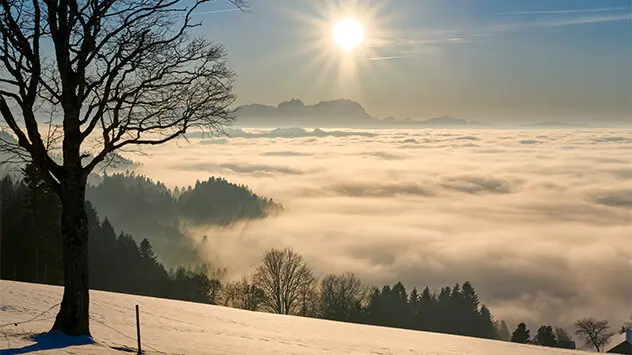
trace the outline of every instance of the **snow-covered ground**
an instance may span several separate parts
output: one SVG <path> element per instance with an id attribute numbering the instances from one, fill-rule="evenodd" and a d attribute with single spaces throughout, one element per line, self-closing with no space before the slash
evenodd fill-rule
<path id="1" fill-rule="evenodd" d="M 97 354 L 115 353 L 123 351 L 134 352 L 136 348 L 135 305 L 140 306 L 143 346 L 147 353 L 184 354 L 409 354 L 436 355 L 547 355 L 578 354 L 573 351 L 522 345 L 464 337 L 344 323 L 297 317 L 276 315 L 186 302 L 97 291 L 91 291 L 91 326 L 94 343 L 81 338 L 73 345 L 67 344 L 64 337 L 48 336 L 32 337 L 48 330 L 57 311 L 56 306 L 32 322 L 15 325 L 9 323 L 29 320 L 60 302 L 62 288 L 58 287 L 5 281 L 0 281 L 0 354 L 48 353 Z"/>

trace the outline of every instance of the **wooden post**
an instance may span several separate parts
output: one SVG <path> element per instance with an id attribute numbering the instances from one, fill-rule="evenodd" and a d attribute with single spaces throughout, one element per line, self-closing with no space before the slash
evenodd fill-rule
<path id="1" fill-rule="evenodd" d="M 136 318 L 137 332 L 138 350 L 138 354 L 142 354 L 141 343 L 140 323 L 139 316 L 139 306 L 137 305 L 135 306 L 136 312 Z"/>

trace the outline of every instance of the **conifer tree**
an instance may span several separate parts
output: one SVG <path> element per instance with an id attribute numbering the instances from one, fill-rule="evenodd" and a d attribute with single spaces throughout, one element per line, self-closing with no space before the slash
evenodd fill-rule
<path id="1" fill-rule="evenodd" d="M 520 343 L 524 344 L 529 342 L 530 336 L 530 332 L 525 323 L 523 322 L 521 323 L 520 323 L 516 329 L 512 334 L 511 341 L 516 343 Z"/>
<path id="2" fill-rule="evenodd" d="M 556 336 L 552 327 L 550 326 L 542 325 L 538 330 L 536 335 L 533 340 L 533 343 L 538 345 L 550 347 L 557 347 L 557 341 Z"/>

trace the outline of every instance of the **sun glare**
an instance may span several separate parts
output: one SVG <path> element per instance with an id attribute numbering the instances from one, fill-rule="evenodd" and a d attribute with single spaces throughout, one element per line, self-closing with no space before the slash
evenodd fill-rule
<path id="1" fill-rule="evenodd" d="M 364 28 L 358 20 L 351 18 L 343 18 L 336 23 L 333 29 L 333 40 L 343 51 L 350 52 L 361 46 L 365 36 Z"/>

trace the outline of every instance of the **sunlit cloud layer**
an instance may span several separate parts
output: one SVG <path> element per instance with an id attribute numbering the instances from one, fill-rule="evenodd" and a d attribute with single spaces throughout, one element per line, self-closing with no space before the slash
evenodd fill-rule
<path id="1" fill-rule="evenodd" d="M 619 325 L 632 311 L 632 133 L 628 130 L 527 130 L 523 131 L 396 130 L 369 132 L 374 135 L 270 138 L 260 132 L 243 138 L 226 138 L 219 144 L 204 144 L 212 140 L 160 147 L 142 160 L 140 171 L 173 187 L 187 185 L 216 174 L 249 186 L 257 193 L 281 202 L 287 210 L 276 217 L 220 230 L 200 226 L 195 236 L 209 236 L 208 260 L 232 270 L 235 278 L 250 272 L 266 248 L 290 246 L 305 256 L 320 274 L 331 272 L 354 272 L 368 282 L 378 285 L 400 281 L 411 287 L 436 286 L 471 280 L 497 317 L 513 324 L 525 320 L 535 327 L 542 323 L 566 325 L 583 316 L 606 317 Z"/>

